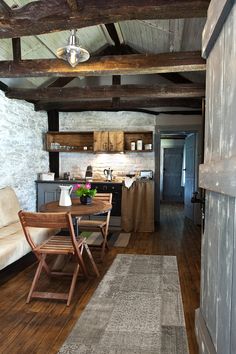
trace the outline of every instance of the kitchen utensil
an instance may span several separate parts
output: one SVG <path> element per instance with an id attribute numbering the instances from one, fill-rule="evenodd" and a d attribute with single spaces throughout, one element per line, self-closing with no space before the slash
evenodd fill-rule
<path id="1" fill-rule="evenodd" d="M 88 165 L 86 170 L 85 177 L 86 180 L 92 181 L 93 177 L 93 169 L 91 165 Z"/>
<path id="2" fill-rule="evenodd" d="M 72 191 L 73 187 L 72 185 L 65 186 L 61 185 L 59 186 L 61 190 L 60 195 L 59 206 L 71 206 L 72 204 L 71 198 L 70 195 Z"/>
<path id="3" fill-rule="evenodd" d="M 106 178 L 107 181 L 112 181 L 113 176 L 112 175 L 113 169 L 112 171 L 109 167 L 108 169 L 104 169 L 104 174 Z"/>

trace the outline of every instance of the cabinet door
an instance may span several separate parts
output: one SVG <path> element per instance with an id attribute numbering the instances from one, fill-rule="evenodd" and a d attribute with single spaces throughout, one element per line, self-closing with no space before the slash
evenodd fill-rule
<path id="1" fill-rule="evenodd" d="M 44 204 L 49 202 L 59 200 L 60 196 L 60 191 L 59 184 L 55 183 L 37 183 L 37 211 L 40 211 L 40 207 Z"/>
<path id="2" fill-rule="evenodd" d="M 109 151 L 119 152 L 123 152 L 124 150 L 124 132 L 120 131 L 115 131 L 113 132 L 109 132 Z"/>
<path id="3" fill-rule="evenodd" d="M 108 131 L 97 131 L 99 132 L 94 132 L 94 151 L 97 152 L 104 152 L 108 151 Z"/>

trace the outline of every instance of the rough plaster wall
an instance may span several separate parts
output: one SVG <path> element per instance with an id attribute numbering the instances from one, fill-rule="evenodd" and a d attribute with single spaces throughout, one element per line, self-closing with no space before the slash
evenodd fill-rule
<path id="1" fill-rule="evenodd" d="M 32 105 L 22 101 L 10 100 L 5 97 L 4 93 L 0 91 L 0 164 L 1 168 L 0 181 L 0 188 L 7 186 L 13 187 L 19 199 L 22 209 L 35 210 L 36 200 L 36 191 L 34 182 L 37 178 L 37 173 L 44 171 L 48 171 L 49 168 L 48 153 L 43 150 L 43 133 L 47 131 L 47 113 L 35 112 Z"/>
<path id="2" fill-rule="evenodd" d="M 156 125 L 161 126 L 181 126 L 185 125 L 189 127 L 201 124 L 201 116 L 161 115 L 157 116 L 143 113 L 131 112 L 86 112 L 76 113 L 60 113 L 60 131 L 78 131 L 111 130 L 136 131 L 154 131 Z M 69 171 L 76 176 L 84 177 L 87 165 L 91 164 L 96 176 L 103 175 L 103 169 L 110 167 L 114 170 L 114 174 L 118 175 L 134 171 L 138 171 L 142 169 L 149 169 L 154 170 L 155 163 L 154 158 L 154 151 L 147 153 L 105 154 L 98 154 L 60 153 L 60 174 Z"/>

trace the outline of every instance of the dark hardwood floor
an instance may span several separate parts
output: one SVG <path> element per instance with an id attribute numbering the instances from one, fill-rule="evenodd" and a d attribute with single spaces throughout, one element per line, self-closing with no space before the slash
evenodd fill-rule
<path id="1" fill-rule="evenodd" d="M 70 332 L 73 326 L 88 302 L 102 277 L 98 279 L 94 278 L 87 280 L 79 279 L 72 303 L 69 309 L 62 301 L 34 300 L 29 304 L 25 303 L 27 295 L 35 268 L 35 263 L 24 270 L 1 282 L 0 289 L 0 321 L 1 325 L 0 334 L 0 353 L 9 354 L 34 354 L 52 354 L 56 353 Z M 194 311 L 199 305 L 200 261 L 200 227 L 196 226 L 189 220 L 183 218 L 183 208 L 177 204 L 169 205 L 163 204 L 161 208 L 161 222 L 155 233 L 133 233 L 127 248 L 113 248 L 106 256 L 103 263 L 98 265 L 103 277 L 117 253 L 155 254 L 160 255 L 173 255 L 177 256 L 181 287 L 189 345 L 190 354 L 198 354 L 194 331 Z M 60 279 L 60 283 L 53 279 L 51 286 L 59 291 L 65 289 L 69 281 Z M 47 286 L 47 278 L 42 277 L 41 286 Z"/>

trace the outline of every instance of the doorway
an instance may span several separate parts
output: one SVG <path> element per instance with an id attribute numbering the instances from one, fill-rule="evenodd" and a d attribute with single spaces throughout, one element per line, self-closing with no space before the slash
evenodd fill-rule
<path id="1" fill-rule="evenodd" d="M 198 190 L 197 183 L 198 185 L 198 166 L 200 161 L 199 146 L 200 148 L 199 134 L 196 132 L 173 132 L 169 133 L 160 133 L 160 202 L 171 203 L 178 203 L 184 207 L 184 216 L 192 220 L 196 224 L 201 224 L 200 215 L 200 205 L 193 204 L 191 200 L 194 192 Z"/>

